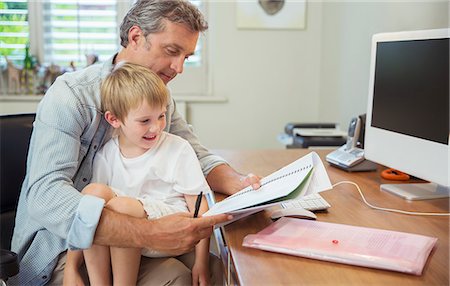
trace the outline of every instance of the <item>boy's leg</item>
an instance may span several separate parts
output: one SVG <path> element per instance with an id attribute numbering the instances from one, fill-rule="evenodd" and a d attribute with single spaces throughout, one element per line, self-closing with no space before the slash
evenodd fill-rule
<path id="1" fill-rule="evenodd" d="M 48 283 L 47 285 L 54 286 L 59 286 L 63 285 L 64 274 L 67 261 L 67 252 L 64 252 L 59 255 L 58 263 L 53 271 L 51 279 Z M 82 264 L 79 268 L 79 273 L 84 283 L 84 285 L 89 285 L 89 281 L 87 271 L 84 263 L 82 263 Z"/>
<path id="2" fill-rule="evenodd" d="M 93 244 L 91 248 L 83 251 L 86 267 L 88 271 L 90 282 L 90 284 L 95 285 L 111 285 L 111 267 L 110 260 L 111 262 L 110 249 L 108 246 L 97 245 Z M 114 193 L 107 185 L 93 183 L 88 185 L 83 189 L 82 193 L 86 195 L 87 194 L 102 198 L 108 203 L 112 199 L 116 196 Z"/>
<path id="3" fill-rule="evenodd" d="M 85 195 L 87 194 L 101 198 L 105 200 L 105 203 L 107 203 L 113 198 L 116 196 L 115 194 L 110 187 L 104 184 L 94 183 L 90 183 L 84 188 L 83 189 L 81 193 Z"/>
<path id="4" fill-rule="evenodd" d="M 181 285 L 191 285 L 191 271 L 180 261 L 174 258 L 154 258 L 142 257 L 139 270 L 137 285 Z M 48 285 L 62 286 L 63 282 L 63 274 L 66 261 L 66 253 L 61 254 L 61 255 L 52 277 Z M 93 284 L 88 282 L 89 281 L 85 264 L 80 267 L 80 274 L 83 279 L 85 285 Z"/>
<path id="5" fill-rule="evenodd" d="M 210 275 L 211 275 L 210 279 L 211 285 L 224 285 L 225 278 L 224 275 L 222 263 L 220 259 L 215 255 L 211 253 L 210 254 L 209 259 Z M 195 261 L 195 252 L 193 251 L 177 257 L 175 257 L 183 263 L 191 270 L 193 266 Z"/>
<path id="6" fill-rule="evenodd" d="M 74 251 L 68 250 L 67 253 L 66 260 L 66 264 L 64 268 L 64 285 L 83 285 L 84 283 L 82 278 L 80 274 L 80 267 L 84 260 L 83 257 L 83 251 Z"/>
<path id="7" fill-rule="evenodd" d="M 125 248 L 111 247 L 111 260 L 114 285 L 136 285 L 140 265 L 141 255 L 141 248 Z M 135 217 L 147 218 L 147 216 L 141 203 L 136 199 L 125 197 L 115 197 L 109 201 L 106 207 L 116 212 L 125 214 Z"/>
<path id="8" fill-rule="evenodd" d="M 93 244 L 91 248 L 83 251 L 86 267 L 89 275 L 90 285 L 111 285 L 111 266 L 110 262 L 111 260 L 110 251 L 110 247 L 106 246 L 98 245 Z"/>

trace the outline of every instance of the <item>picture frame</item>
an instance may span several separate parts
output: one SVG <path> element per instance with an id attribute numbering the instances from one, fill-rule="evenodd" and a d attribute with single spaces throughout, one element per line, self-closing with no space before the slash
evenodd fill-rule
<path id="1" fill-rule="evenodd" d="M 239 0 L 236 2 L 237 26 L 238 29 L 281 29 L 294 30 L 305 29 L 306 23 L 306 0 L 249 0 L 243 1 Z"/>

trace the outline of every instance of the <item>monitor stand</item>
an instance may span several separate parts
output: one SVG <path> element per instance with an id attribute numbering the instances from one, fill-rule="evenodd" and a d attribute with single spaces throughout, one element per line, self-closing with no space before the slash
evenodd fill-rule
<path id="1" fill-rule="evenodd" d="M 411 184 L 383 184 L 379 187 L 382 191 L 386 191 L 401 197 L 407 200 L 425 200 L 430 199 L 445 198 L 450 197 L 450 187 L 447 187 L 433 183 L 415 183 Z"/>

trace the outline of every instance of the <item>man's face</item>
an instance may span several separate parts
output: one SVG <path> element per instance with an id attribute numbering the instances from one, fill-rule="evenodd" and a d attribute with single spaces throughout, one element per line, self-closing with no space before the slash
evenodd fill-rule
<path id="1" fill-rule="evenodd" d="M 162 32 L 148 35 L 146 39 L 143 36 L 139 41 L 134 54 L 134 63 L 148 67 L 160 77 L 163 81 L 166 84 L 176 76 L 177 74 L 182 73 L 184 62 L 188 57 L 194 54 L 197 41 L 199 36 L 199 32 L 191 32 L 185 25 L 173 23 L 169 21 L 166 21 L 166 29 Z"/>

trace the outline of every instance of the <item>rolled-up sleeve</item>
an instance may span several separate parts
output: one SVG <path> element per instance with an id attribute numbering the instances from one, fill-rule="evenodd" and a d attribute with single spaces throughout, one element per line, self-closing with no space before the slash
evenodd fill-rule
<path id="1" fill-rule="evenodd" d="M 100 218 L 104 205 L 105 201 L 103 199 L 93 196 L 88 195 L 84 195 L 81 199 L 75 215 L 75 217 L 69 231 L 67 239 L 68 247 L 69 249 L 74 250 L 86 249 L 91 247 L 95 234 L 96 229 L 99 222 Z"/>

